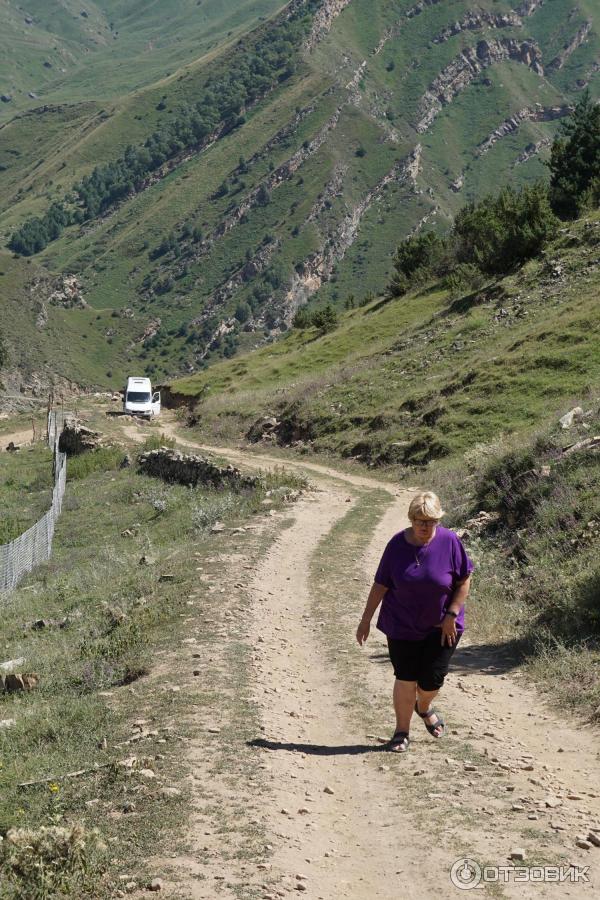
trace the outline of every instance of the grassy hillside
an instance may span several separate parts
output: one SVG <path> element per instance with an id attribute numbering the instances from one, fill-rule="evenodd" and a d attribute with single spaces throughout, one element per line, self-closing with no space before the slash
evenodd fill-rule
<path id="1" fill-rule="evenodd" d="M 210 141 L 179 150 L 140 190 L 134 190 L 98 218 L 69 227 L 36 258 L 51 271 L 77 273 L 86 301 L 103 315 L 113 308 L 131 308 L 152 334 L 126 360 L 118 352 L 107 368 L 121 380 L 131 366 L 146 370 L 156 379 L 198 369 L 284 333 L 297 307 L 308 300 L 342 306 L 351 293 L 358 299 L 381 291 L 389 276 L 392 252 L 402 237 L 426 223 L 445 225 L 463 203 L 500 182 L 530 180 L 543 173 L 542 158 L 560 122 L 586 82 L 598 94 L 597 43 L 592 0 L 584 0 L 575 12 L 563 1 L 515 13 L 507 2 L 483 2 L 474 21 L 470 5 L 460 0 L 421 7 L 408 2 L 354 0 L 341 9 L 325 1 L 301 6 L 312 22 L 301 45 L 289 46 L 290 72 L 243 113 L 244 123 Z M 129 144 L 140 147 L 153 131 L 172 125 L 215 77 L 266 35 L 275 35 L 286 15 L 277 4 L 184 4 L 172 15 L 164 4 L 141 11 L 129 3 L 90 7 L 84 30 L 104 17 L 119 24 L 119 39 L 86 54 L 85 64 L 53 89 L 52 104 L 22 113 L 0 128 L 0 176 L 4 239 L 31 215 L 43 215 L 52 202 L 70 196 L 73 187 L 99 163 L 113 163 Z M 159 22 L 154 16 L 165 17 L 164 41 L 156 51 L 171 60 L 160 71 L 149 62 L 157 57 L 143 49 Z M 114 56 L 120 40 L 129 41 L 128 62 L 121 71 Z M 139 73 L 140 83 L 126 81 L 129 62 Z M 96 368 L 87 379 L 96 384 L 108 383 Z M 126 342 L 118 322 L 115 344 Z M 243 30 L 244 45 L 235 44 Z"/>
<path id="2" fill-rule="evenodd" d="M 55 534 L 51 561 L 35 570 L 3 605 L 3 660 L 26 659 L 16 665 L 38 674 L 37 690 L 2 695 L 0 794 L 0 898 L 7 900 L 41 897 L 105 898 L 118 896 L 125 882 L 143 890 L 156 875 L 150 860 L 186 844 L 186 779 L 193 776 L 182 752 L 201 717 L 214 717 L 216 699 L 232 730 L 226 749 L 237 746 L 232 734 L 248 727 L 247 741 L 252 737 L 247 686 L 239 665 L 246 653 L 243 637 L 236 640 L 230 617 L 246 620 L 246 601 L 234 587 L 241 560 L 259 559 L 274 529 L 270 518 L 264 535 L 254 533 L 266 500 L 270 509 L 284 510 L 305 483 L 295 476 L 270 475 L 248 491 L 170 485 L 119 465 L 127 449 L 122 445 L 72 458 L 67 462 L 67 491 Z M 33 502 L 36 485 L 31 464 L 21 461 L 22 479 L 2 488 L 3 504 Z M 260 830 L 248 825 L 245 813 L 236 820 L 237 845 L 255 858 L 266 842 Z M 201 754 L 234 777 L 229 757 L 223 758 L 210 734 Z M 222 572 L 222 556 L 235 528 L 236 562 Z M 220 647 L 235 648 L 230 665 L 212 664 Z M 36 459 L 37 479 L 51 474 L 51 459 Z M 147 444 L 154 447 L 166 439 L 155 430 Z M 218 520 L 225 534 L 210 531 Z"/>
<path id="3" fill-rule="evenodd" d="M 316 328 L 292 331 L 286 338 L 255 353 L 214 366 L 202 374 L 171 382 L 171 390 L 195 402 L 201 433 L 230 440 L 246 432 L 260 415 L 276 416 L 280 423 L 274 434 L 281 445 L 301 441 L 304 448 L 339 454 L 375 464 L 421 465 L 446 456 L 458 456 L 477 443 L 490 441 L 503 433 L 527 433 L 596 389 L 600 379 L 600 361 L 597 260 L 600 249 L 600 215 L 566 227 L 541 260 L 532 261 L 517 273 L 464 296 L 433 287 L 388 302 L 379 299 L 342 315 L 337 329 L 321 336 Z"/>
<path id="4" fill-rule="evenodd" d="M 15 112 L 45 104 L 71 104 L 92 98 L 106 100 L 117 98 L 167 76 L 177 69 L 239 34 L 283 4 L 277 0 L 184 0 L 180 2 L 141 3 L 137 0 L 91 0 L 85 3 L 61 0 L 50 5 L 42 0 L 32 0 L 24 8 L 4 1 L 0 6 L 0 92 L 13 98 L 0 108 L 0 120 L 13 117 Z"/>

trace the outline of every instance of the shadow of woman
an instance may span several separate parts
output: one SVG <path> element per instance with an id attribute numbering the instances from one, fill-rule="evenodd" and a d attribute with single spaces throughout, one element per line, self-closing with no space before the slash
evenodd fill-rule
<path id="1" fill-rule="evenodd" d="M 271 741 L 263 738 L 257 738 L 247 742 L 246 746 L 274 751 L 281 750 L 292 752 L 297 752 L 321 756 L 354 755 L 383 752 L 387 750 L 389 744 L 371 745 L 358 744 L 342 745 L 323 745 L 294 742 Z"/>

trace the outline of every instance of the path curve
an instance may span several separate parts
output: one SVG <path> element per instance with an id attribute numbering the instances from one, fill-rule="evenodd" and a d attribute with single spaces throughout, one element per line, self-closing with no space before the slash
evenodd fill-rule
<path id="1" fill-rule="evenodd" d="M 566 884 L 505 883 L 498 894 L 507 897 L 593 897 L 597 891 L 600 848 L 580 849 L 575 842 L 595 827 L 600 838 L 600 777 L 598 743 L 594 731 L 578 729 L 576 720 L 558 716 L 516 672 L 511 674 L 500 654 L 492 655 L 465 640 L 456 654 L 454 670 L 439 699 L 451 727 L 446 743 L 429 740 L 420 720 L 412 723 L 412 749 L 401 757 L 371 751 L 380 749 L 373 737 L 365 742 L 364 726 L 346 710 L 337 667 L 328 656 L 314 617 L 315 599 L 308 575 L 322 541 L 370 492 L 386 490 L 389 496 L 362 563 L 364 593 L 388 537 L 404 525 L 410 494 L 375 480 L 313 463 L 200 444 L 181 438 L 175 426 L 167 422 L 163 429 L 184 445 L 213 452 L 249 469 L 282 466 L 309 471 L 319 490 L 296 505 L 293 524 L 275 540 L 250 584 L 254 612 L 247 637 L 254 650 L 254 700 L 263 724 L 264 752 L 272 790 L 263 814 L 274 845 L 269 879 L 277 886 L 261 895 L 272 899 L 300 887 L 321 900 L 406 897 L 421 900 L 449 891 L 463 895 L 450 881 L 451 864 L 463 855 L 496 866 L 508 866 L 510 851 L 524 847 L 527 860 L 553 865 L 591 866 L 588 879 Z M 361 654 L 362 670 L 356 693 L 371 691 L 373 697 L 387 697 L 393 684 L 389 668 L 380 662 L 385 649 L 381 635 L 374 633 L 362 651 L 351 640 L 359 609 L 343 610 L 340 621 L 340 654 Z M 391 708 L 380 725 L 384 735 L 390 731 Z M 127 425 L 125 432 L 132 438 L 139 428 Z M 193 897 L 207 897 L 199 888 Z"/>

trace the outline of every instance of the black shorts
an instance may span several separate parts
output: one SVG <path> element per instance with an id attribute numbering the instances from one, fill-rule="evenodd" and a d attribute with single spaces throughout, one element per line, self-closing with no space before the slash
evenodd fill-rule
<path id="1" fill-rule="evenodd" d="M 387 638 L 389 654 L 394 670 L 395 676 L 397 680 L 416 682 L 421 689 L 427 691 L 439 690 L 443 685 L 445 677 L 448 673 L 450 661 L 461 635 L 457 635 L 456 643 L 452 646 L 441 644 L 441 628 L 437 630 L 423 640 L 404 640 Z"/>

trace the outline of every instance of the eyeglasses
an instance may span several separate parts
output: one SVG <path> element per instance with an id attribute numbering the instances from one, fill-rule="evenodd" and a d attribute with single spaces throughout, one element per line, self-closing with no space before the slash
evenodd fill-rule
<path id="1" fill-rule="evenodd" d="M 411 523 L 415 526 L 426 528 L 428 527 L 432 527 L 438 524 L 440 520 L 434 519 L 413 519 Z"/>

